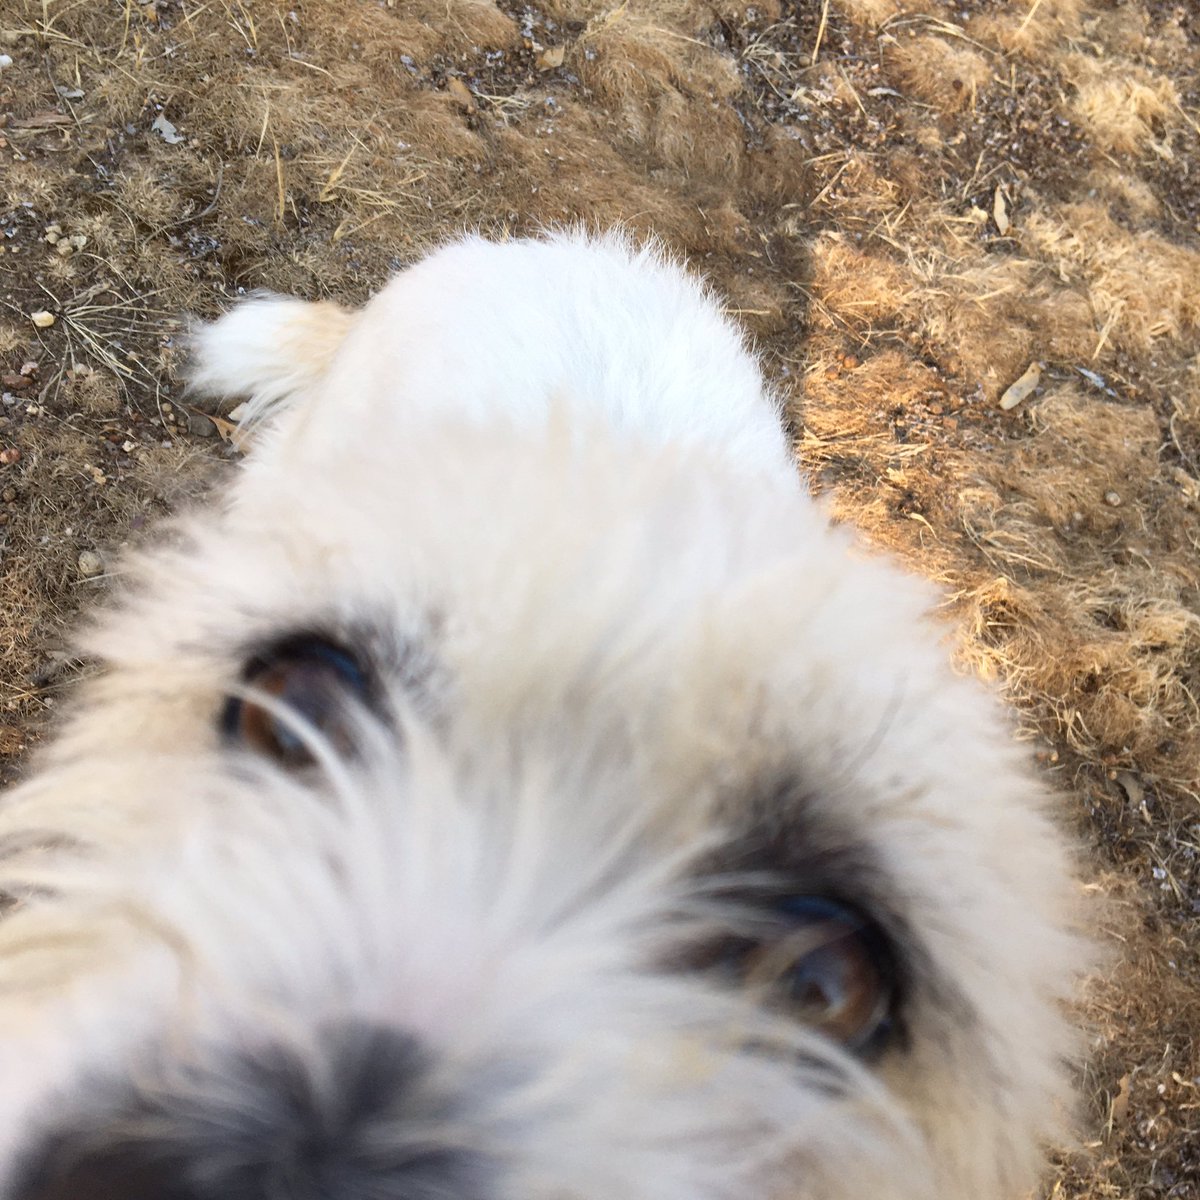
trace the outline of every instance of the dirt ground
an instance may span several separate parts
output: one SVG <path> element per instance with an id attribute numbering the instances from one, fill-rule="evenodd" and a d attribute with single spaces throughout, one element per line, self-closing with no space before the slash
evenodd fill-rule
<path id="1" fill-rule="evenodd" d="M 182 313 L 213 314 L 242 290 L 261 287 L 356 302 L 432 244 L 468 226 L 503 235 L 570 220 L 653 231 L 713 277 L 761 348 L 788 403 L 800 464 L 839 515 L 943 585 L 963 664 L 1007 688 L 1029 743 L 1085 848 L 1084 871 L 1115 959 L 1081 1013 L 1092 1043 L 1079 1145 L 1060 1150 L 1047 1193 L 1057 1197 L 1200 1197 L 1200 11 L 1191 0 L 629 0 L 281 0 L 0 0 L 0 758 L 9 779 L 75 670 L 63 638 L 74 612 L 102 592 L 112 555 L 152 520 L 207 485 L 232 448 L 227 426 L 189 407 L 176 379 Z"/>

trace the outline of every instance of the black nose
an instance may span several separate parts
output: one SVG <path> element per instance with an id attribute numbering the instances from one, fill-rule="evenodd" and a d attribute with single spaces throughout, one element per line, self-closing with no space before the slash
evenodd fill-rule
<path id="1" fill-rule="evenodd" d="M 47 1136 L 30 1157 L 10 1200 L 485 1200 L 483 1155 L 468 1145 L 451 1099 L 435 1084 L 427 1056 L 414 1038 L 394 1030 L 352 1024 L 327 1031 L 311 1054 L 275 1047 L 235 1057 L 221 1067 L 171 1072 L 171 1088 L 127 1090 L 123 1101 L 102 1107 L 83 1097 L 88 1115 Z"/>

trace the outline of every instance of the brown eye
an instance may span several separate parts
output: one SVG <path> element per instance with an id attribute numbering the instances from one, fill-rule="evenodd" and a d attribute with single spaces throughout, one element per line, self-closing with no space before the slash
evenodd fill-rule
<path id="1" fill-rule="evenodd" d="M 861 914 L 837 902 L 817 897 L 795 897 L 784 902 L 779 909 L 795 927 L 777 943 L 776 953 L 785 957 L 779 963 L 779 981 L 799 1018 L 859 1052 L 877 1048 L 889 1033 L 895 998 L 895 972 L 889 947 L 878 927 Z"/>
<path id="2" fill-rule="evenodd" d="M 329 640 L 313 635 L 297 635 L 281 641 L 249 660 L 243 671 L 243 681 L 249 688 L 272 698 L 279 704 L 258 703 L 251 697 L 235 696 L 228 698 L 221 720 L 222 730 L 229 739 L 289 767 L 301 767 L 313 762 L 305 731 L 314 731 L 329 741 L 335 750 L 344 756 L 352 751 L 351 724 L 355 710 L 370 702 L 371 687 L 366 672 L 352 653 Z"/>
<path id="3" fill-rule="evenodd" d="M 874 923 L 848 905 L 822 897 L 798 896 L 781 899 L 773 908 L 774 926 L 754 941 L 740 936 L 727 942 L 720 957 L 723 974 L 733 972 L 741 983 L 763 993 L 769 1002 L 858 1054 L 869 1056 L 881 1049 L 891 1031 L 898 990 L 894 959 L 886 938 Z"/>

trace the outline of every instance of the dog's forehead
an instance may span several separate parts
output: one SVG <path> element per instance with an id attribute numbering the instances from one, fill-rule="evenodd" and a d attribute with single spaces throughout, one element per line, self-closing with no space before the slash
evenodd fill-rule
<path id="1" fill-rule="evenodd" d="M 295 632 L 318 631 L 361 646 L 390 683 L 405 684 L 415 664 L 452 698 L 453 715 L 478 738 L 509 736 L 519 718 L 578 736 L 585 727 L 610 738 L 613 721 L 630 723 L 633 740 L 661 748 L 667 768 L 686 778 L 687 764 L 734 755 L 801 753 L 815 773 L 822 757 L 843 761 L 895 720 L 901 699 L 914 711 L 942 675 L 918 620 L 927 596 L 912 580 L 846 553 L 845 541 L 791 481 L 752 480 L 694 455 L 642 452 L 590 433 L 583 443 L 490 431 L 486 438 L 455 428 L 423 431 L 420 453 L 370 440 L 318 462 L 303 448 L 250 460 L 224 508 L 195 517 L 181 550 L 150 558 L 125 607 L 106 622 L 93 644 L 120 671 L 222 693 L 254 650 Z"/>

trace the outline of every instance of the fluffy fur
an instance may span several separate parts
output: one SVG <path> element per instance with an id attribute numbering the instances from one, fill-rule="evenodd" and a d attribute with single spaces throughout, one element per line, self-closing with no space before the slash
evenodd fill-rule
<path id="1" fill-rule="evenodd" d="M 0 886 L 20 900 L 0 928 L 0 1193 L 21 1200 L 67 1196 L 56 1170 L 111 1196 L 427 1196 L 441 1155 L 456 1155 L 455 1195 L 518 1200 L 733 1200 L 751 1194 L 800 1200 L 1009 1197 L 1030 1186 L 1064 1111 L 1067 1031 L 1058 1009 L 1080 956 L 1067 926 L 1071 890 L 1059 840 L 990 696 L 948 669 L 923 584 L 857 551 L 803 493 L 758 368 L 713 298 L 674 263 L 616 238 L 555 237 L 533 242 L 460 241 L 401 274 L 359 313 L 259 296 L 196 334 L 196 384 L 224 396 L 249 393 L 255 445 L 219 504 L 182 521 L 172 542 L 132 563 L 125 595 L 87 634 L 86 650 L 104 661 L 33 774 L 0 809 Z M 728 898 L 733 887 L 851 899 L 889 930 L 906 978 L 901 1030 L 876 1062 L 858 1058 L 754 993 L 679 966 L 679 951 L 748 919 Z M 298 774 L 223 741 L 218 719 L 249 655 L 280 635 L 316 629 L 362 650 L 384 682 L 387 718 L 363 718 L 354 757 L 311 737 L 318 769 Z M 342 1173 L 262 1174 L 275 1160 L 264 1078 L 281 1078 L 318 1113 Z M 360 1027 L 402 1037 L 366 1120 L 347 1117 L 345 1047 Z"/>

